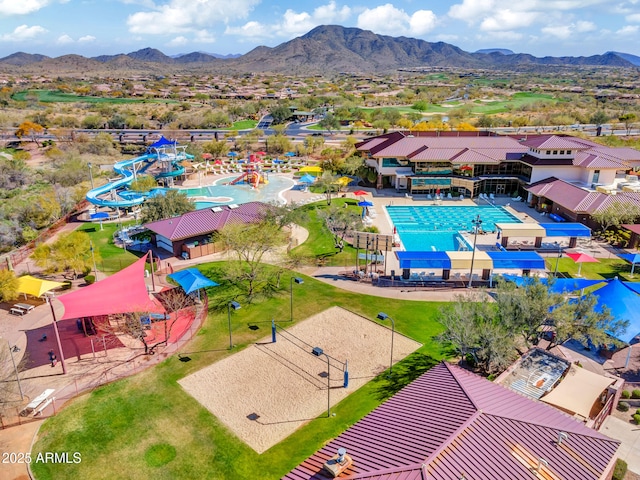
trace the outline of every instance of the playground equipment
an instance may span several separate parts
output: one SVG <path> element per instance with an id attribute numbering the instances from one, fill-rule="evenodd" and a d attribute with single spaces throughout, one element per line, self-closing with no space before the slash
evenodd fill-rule
<path id="1" fill-rule="evenodd" d="M 149 192 L 135 192 L 126 188 L 136 179 L 138 174 L 144 172 L 154 163 L 159 164 L 159 171 L 154 173 L 154 177 L 165 179 L 171 184 L 173 178 L 184 174 L 185 169 L 179 162 L 194 157 L 185 152 L 186 146 L 179 146 L 176 141 L 171 141 L 161 136 L 161 139 L 150 146 L 144 155 L 116 163 L 112 169 L 122 177 L 110 181 L 106 184 L 91 190 L 86 194 L 86 199 L 94 205 L 118 208 L 126 208 L 142 204 L 146 198 L 159 192 L 163 189 L 154 189 Z"/>
<path id="2" fill-rule="evenodd" d="M 268 182 L 263 175 L 257 172 L 253 171 L 249 171 L 244 173 L 230 182 L 229 183 L 230 185 L 234 185 L 242 182 L 250 184 L 252 187 L 257 188 L 260 183 L 267 184 Z"/>

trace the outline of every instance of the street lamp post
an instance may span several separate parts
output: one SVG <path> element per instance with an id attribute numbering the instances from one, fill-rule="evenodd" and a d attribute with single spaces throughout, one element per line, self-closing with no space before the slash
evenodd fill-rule
<path id="1" fill-rule="evenodd" d="M 90 174 L 91 189 L 93 190 L 94 188 L 94 183 L 92 171 L 92 163 L 90 162 L 86 165 L 88 165 Z"/>
<path id="2" fill-rule="evenodd" d="M 94 280 L 97 281 L 98 279 L 97 273 L 97 269 L 94 252 L 94 248 L 92 243 L 90 240 L 90 248 L 92 259 L 94 271 Z"/>
<path id="3" fill-rule="evenodd" d="M 473 275 L 473 271 L 475 256 L 477 239 L 478 231 L 482 224 L 482 220 L 480 219 L 480 215 L 477 215 L 476 219 L 473 220 L 472 223 L 474 226 L 474 241 L 472 253 L 471 264 L 469 279 L 468 288 L 472 288 Z"/>
<path id="4" fill-rule="evenodd" d="M 557 279 L 558 273 L 558 268 L 559 260 L 562 256 L 562 251 L 561 246 L 559 242 L 554 242 L 557 244 L 558 248 L 558 255 L 556 261 L 554 273 L 554 277 L 556 277 Z"/>
<path id="5" fill-rule="evenodd" d="M 322 348 L 318 347 L 314 347 L 311 353 L 316 356 L 320 356 L 324 355 L 327 360 L 327 417 L 330 418 L 330 360 L 328 355 L 324 352 Z"/>
<path id="6" fill-rule="evenodd" d="M 25 399 L 24 398 L 24 397 L 20 382 L 19 374 L 15 361 L 13 353 L 19 351 L 19 348 L 17 346 L 11 347 L 8 341 L 7 340 L 7 345 L 9 348 L 10 353 L 14 370 L 15 372 L 17 383 L 20 395 L 21 395 L 21 400 Z"/>
<path id="7" fill-rule="evenodd" d="M 293 320 L 293 283 L 299 284 L 303 284 L 304 282 L 302 278 L 296 277 L 291 277 L 290 282 L 290 322 L 294 321 Z"/>
<path id="8" fill-rule="evenodd" d="M 390 371 L 389 375 L 392 375 L 393 359 L 394 338 L 395 328 L 395 323 L 393 319 L 385 313 L 381 312 L 377 313 L 377 318 L 383 321 L 387 320 L 387 319 L 391 321 L 392 327 L 391 343 L 390 364 Z"/>
<path id="9" fill-rule="evenodd" d="M 232 337 L 231 316 L 231 309 L 236 310 L 240 309 L 241 305 L 237 302 L 236 301 L 232 301 L 228 303 L 228 318 L 229 340 L 229 349 L 231 350 L 233 347 Z"/>

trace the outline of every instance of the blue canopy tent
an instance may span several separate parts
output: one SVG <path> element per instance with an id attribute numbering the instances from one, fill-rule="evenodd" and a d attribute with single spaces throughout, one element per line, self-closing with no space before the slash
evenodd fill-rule
<path id="1" fill-rule="evenodd" d="M 530 270 L 535 269 L 545 269 L 545 260 L 538 253 L 530 251 L 488 251 L 487 253 L 493 262 L 493 268 L 516 269 Z"/>
<path id="2" fill-rule="evenodd" d="M 432 269 L 451 269 L 451 260 L 446 252 L 438 251 L 412 252 L 413 251 L 396 251 L 396 257 L 398 258 L 400 268 L 407 269 L 415 268 Z"/>
<path id="3" fill-rule="evenodd" d="M 173 145 L 177 144 L 177 140 L 169 140 L 164 137 L 164 136 L 160 136 L 162 137 L 148 148 L 159 148 L 168 145 Z"/>
<path id="4" fill-rule="evenodd" d="M 206 277 L 196 268 L 190 268 L 167 275 L 168 278 L 170 278 L 179 284 L 187 294 L 197 291 L 203 288 L 219 286 L 219 284 Z"/>
<path id="5" fill-rule="evenodd" d="M 607 285 L 593 292 L 597 299 L 595 310 L 600 312 L 605 305 L 610 311 L 612 316 L 616 319 L 629 321 L 629 325 L 625 332 L 617 337 L 618 339 L 625 342 L 629 342 L 640 333 L 640 296 L 627 285 L 616 277 L 608 281 Z"/>
<path id="6" fill-rule="evenodd" d="M 556 278 L 549 282 L 549 278 L 539 278 L 540 284 L 549 285 L 549 292 L 554 293 L 566 293 L 584 289 L 585 288 L 601 283 L 605 282 L 605 280 L 594 280 L 578 278 Z M 502 278 L 512 282 L 519 286 L 525 286 L 533 281 L 532 277 L 525 277 L 503 273 Z"/>
<path id="7" fill-rule="evenodd" d="M 591 229 L 580 223 L 541 223 L 540 226 L 545 229 L 547 237 L 591 237 Z"/>
<path id="8" fill-rule="evenodd" d="M 299 181 L 302 183 L 305 183 L 310 184 L 315 182 L 316 181 L 316 177 L 313 176 L 308 174 L 306 174 L 301 177 L 300 177 Z"/>
<path id="9" fill-rule="evenodd" d="M 633 275 L 635 266 L 636 263 L 640 263 L 640 254 L 634 253 L 630 253 L 632 254 L 619 254 L 618 256 L 623 259 L 629 262 L 632 266 L 631 271 L 631 275 Z"/>

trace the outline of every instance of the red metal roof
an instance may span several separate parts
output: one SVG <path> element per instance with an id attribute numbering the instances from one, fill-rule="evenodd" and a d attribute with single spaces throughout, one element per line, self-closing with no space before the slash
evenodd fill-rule
<path id="1" fill-rule="evenodd" d="M 269 206 L 263 202 L 249 202 L 232 209 L 227 206 L 220 206 L 221 211 L 217 212 L 210 208 L 193 211 L 180 216 L 148 223 L 144 227 L 160 235 L 173 241 L 209 234 L 222 229 L 226 224 L 235 222 L 250 223 L 255 222 L 260 219 Z"/>
<path id="2" fill-rule="evenodd" d="M 325 479 L 321 472 L 323 463 L 337 452 L 338 447 L 345 447 L 354 464 L 339 478 L 399 480 L 430 479 L 459 480 L 463 474 L 470 479 L 505 480 L 532 479 L 530 467 L 536 467 L 538 458 L 548 461 L 548 470 L 566 480 L 598 479 L 608 466 L 620 444 L 587 427 L 560 411 L 541 402 L 530 399 L 460 368 L 446 363 L 442 363 L 434 367 L 313 455 L 284 477 L 288 480 Z M 560 430 L 569 433 L 568 438 L 559 446 L 556 442 Z"/>

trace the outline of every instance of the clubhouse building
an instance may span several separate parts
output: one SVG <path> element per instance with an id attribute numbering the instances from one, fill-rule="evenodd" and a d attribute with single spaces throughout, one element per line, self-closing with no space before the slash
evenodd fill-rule
<path id="1" fill-rule="evenodd" d="M 356 144 L 357 151 L 366 158 L 366 165 L 377 173 L 377 188 L 393 188 L 411 195 L 441 195 L 447 198 L 490 198 L 494 196 L 509 196 L 522 199 L 538 210 L 558 215 L 564 219 L 589 224 L 590 215 L 614 202 L 631 202 L 640 206 L 640 185 L 637 174 L 640 170 L 640 151 L 628 147 L 614 148 L 601 145 L 586 139 L 566 135 L 544 134 L 498 135 L 491 132 L 452 131 L 448 132 L 394 132 L 371 138 Z"/>

